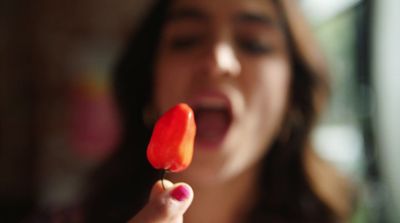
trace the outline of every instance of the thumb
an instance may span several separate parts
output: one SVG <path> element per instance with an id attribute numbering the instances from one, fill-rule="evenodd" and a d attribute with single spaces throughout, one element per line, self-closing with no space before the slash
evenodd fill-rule
<path id="1" fill-rule="evenodd" d="M 149 202 L 145 206 L 129 223 L 143 222 L 148 223 L 156 223 L 160 222 L 164 223 L 169 222 L 182 222 L 183 215 L 190 205 L 193 199 L 193 190 L 188 184 L 182 183 L 173 184 L 173 183 L 167 180 L 163 180 L 163 182 L 165 189 L 164 189 L 161 181 L 156 182 L 152 189 L 150 196 Z"/>

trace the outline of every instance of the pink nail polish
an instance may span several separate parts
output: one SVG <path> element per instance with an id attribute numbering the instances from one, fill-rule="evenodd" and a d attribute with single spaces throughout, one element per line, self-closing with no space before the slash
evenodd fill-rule
<path id="1" fill-rule="evenodd" d="M 188 186 L 183 185 L 179 185 L 179 186 L 172 190 L 170 194 L 174 199 L 178 201 L 182 201 L 186 199 L 190 196 L 190 190 L 186 187 Z"/>

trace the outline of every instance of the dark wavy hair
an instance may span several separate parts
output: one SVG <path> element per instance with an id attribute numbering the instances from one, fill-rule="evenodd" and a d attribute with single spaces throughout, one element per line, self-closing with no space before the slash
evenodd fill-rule
<path id="1" fill-rule="evenodd" d="M 245 222 L 315 222 L 322 223 L 337 222 L 338 216 L 333 207 L 317 193 L 305 166 L 305 154 L 310 148 L 309 140 L 311 131 L 316 121 L 328 93 L 327 68 L 315 43 L 312 39 L 310 32 L 302 22 L 301 16 L 291 0 L 273 1 L 280 13 L 291 55 L 293 75 L 290 91 L 289 106 L 281 132 L 263 159 L 263 169 L 259 178 L 260 189 L 257 203 L 249 214 Z M 96 173 L 90 185 L 90 195 L 85 205 L 87 222 L 125 222 L 144 206 L 152 185 L 159 177 L 157 172 L 151 168 L 146 159 L 145 151 L 151 132 L 143 119 L 143 112 L 152 98 L 153 86 L 153 75 L 154 63 L 160 35 L 171 0 L 159 0 L 132 36 L 119 61 L 116 65 L 113 78 L 116 100 L 123 118 L 123 140 L 119 149 Z"/>

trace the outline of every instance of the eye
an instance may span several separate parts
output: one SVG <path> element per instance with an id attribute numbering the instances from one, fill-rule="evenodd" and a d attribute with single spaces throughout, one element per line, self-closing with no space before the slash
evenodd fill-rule
<path id="1" fill-rule="evenodd" d="M 242 39 L 238 39 L 238 45 L 240 49 L 249 54 L 254 55 L 262 55 L 270 53 L 274 51 L 274 49 L 271 45 L 271 44 L 266 43 L 263 41 L 257 39 L 243 38 Z"/>
<path id="2" fill-rule="evenodd" d="M 174 50 L 184 50 L 192 48 L 200 44 L 202 40 L 202 39 L 200 36 L 190 35 L 187 36 L 178 36 L 171 39 L 170 44 L 170 48 Z"/>

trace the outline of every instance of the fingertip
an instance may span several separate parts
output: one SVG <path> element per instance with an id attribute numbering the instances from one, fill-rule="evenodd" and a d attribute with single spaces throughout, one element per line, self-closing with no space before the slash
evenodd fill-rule
<path id="1" fill-rule="evenodd" d="M 184 183 L 180 183 L 174 184 L 168 180 L 162 180 L 165 182 L 161 182 L 159 179 L 154 185 L 152 189 L 149 201 L 145 206 L 130 222 L 169 222 L 172 220 L 181 219 L 183 215 L 187 210 L 191 204 L 194 196 L 193 189 L 188 184 Z M 163 188 L 162 183 L 164 184 L 165 189 Z"/>
<path id="2" fill-rule="evenodd" d="M 194 196 L 193 190 L 191 186 L 185 183 L 176 183 L 170 188 L 166 192 L 167 204 L 170 216 L 176 216 L 174 217 L 182 216 L 187 210 L 191 204 Z"/>

